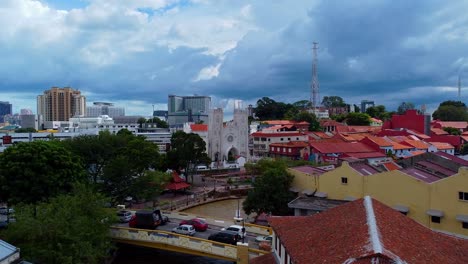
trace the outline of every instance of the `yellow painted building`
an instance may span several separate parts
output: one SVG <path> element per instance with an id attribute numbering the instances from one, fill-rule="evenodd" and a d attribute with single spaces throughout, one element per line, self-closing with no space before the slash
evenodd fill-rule
<path id="1" fill-rule="evenodd" d="M 295 176 L 292 186 L 300 192 L 307 190 L 313 190 L 326 195 L 328 199 L 349 200 L 360 198 L 368 195 L 405 214 L 423 225 L 433 229 L 461 235 L 468 237 L 468 168 L 461 167 L 457 174 L 429 183 L 411 176 L 399 170 L 364 174 L 350 166 L 348 162 L 343 162 L 341 166 L 331 171 L 326 172 L 320 175 L 311 175 L 306 173 L 295 171 L 295 168 L 290 168 L 289 172 Z"/>

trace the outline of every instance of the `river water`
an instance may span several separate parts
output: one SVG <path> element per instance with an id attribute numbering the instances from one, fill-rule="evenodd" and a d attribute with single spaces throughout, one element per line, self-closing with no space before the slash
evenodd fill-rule
<path id="1" fill-rule="evenodd" d="M 196 256 L 173 252 L 125 245 L 120 247 L 119 247 L 117 255 L 112 264 L 142 264 L 159 263 L 182 264 L 232 264 L 232 262 L 203 257 Z M 243 199 L 231 199 L 211 203 L 194 207 L 183 211 L 184 212 L 201 216 L 210 216 L 210 218 L 223 219 L 232 219 L 236 214 L 239 207 L 241 216 L 246 216 L 242 209 L 242 205 Z"/>

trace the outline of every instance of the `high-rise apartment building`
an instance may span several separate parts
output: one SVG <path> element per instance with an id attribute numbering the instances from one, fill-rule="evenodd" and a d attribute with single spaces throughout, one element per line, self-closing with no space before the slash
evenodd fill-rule
<path id="1" fill-rule="evenodd" d="M 117 107 L 112 104 L 114 103 L 102 102 L 94 102 L 92 106 L 88 106 L 86 109 L 86 116 L 89 117 L 97 117 L 103 115 L 107 115 L 112 118 L 120 116 L 125 116 L 125 109 L 122 107 Z"/>
<path id="2" fill-rule="evenodd" d="M 11 115 L 12 113 L 12 104 L 11 104 L 7 101 L 0 101 L 0 123 L 3 123 L 4 121 L 4 116 L 7 115 Z"/>
<path id="3" fill-rule="evenodd" d="M 188 122 L 201 122 L 208 123 L 208 115 L 211 105 L 211 97 L 205 96 L 183 96 L 169 95 L 168 100 L 168 117 L 167 121 L 170 126 L 179 125 Z"/>
<path id="4" fill-rule="evenodd" d="M 69 118 L 76 116 L 84 116 L 86 113 L 86 98 L 82 96 L 80 91 L 67 87 L 63 88 L 53 87 L 49 90 L 45 90 L 43 95 L 39 95 L 37 98 L 37 114 L 43 116 L 44 121 L 69 121 Z"/>

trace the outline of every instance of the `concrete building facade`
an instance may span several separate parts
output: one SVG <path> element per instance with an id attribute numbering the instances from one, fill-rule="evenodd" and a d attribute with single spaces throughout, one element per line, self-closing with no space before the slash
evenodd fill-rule
<path id="1" fill-rule="evenodd" d="M 103 102 L 94 102 L 92 106 L 90 106 L 86 107 L 86 116 L 89 117 L 98 117 L 104 115 L 106 115 L 113 118 L 113 117 L 120 116 L 125 116 L 125 108 L 121 107 L 114 106 L 114 104 L 113 103 Z"/>
<path id="2" fill-rule="evenodd" d="M 183 126 L 183 124 L 189 122 L 193 122 L 197 123 L 199 122 L 208 123 L 208 116 L 211 106 L 211 97 L 205 96 L 183 96 L 169 95 L 168 100 L 168 108 L 167 121 L 170 126 Z"/>
<path id="3" fill-rule="evenodd" d="M 77 116 L 86 116 L 86 98 L 82 96 L 80 91 L 67 87 L 63 88 L 53 87 L 49 90 L 45 90 L 43 95 L 39 95 L 37 98 L 37 111 L 38 115 L 42 115 L 45 121 L 68 121 L 70 117 Z"/>

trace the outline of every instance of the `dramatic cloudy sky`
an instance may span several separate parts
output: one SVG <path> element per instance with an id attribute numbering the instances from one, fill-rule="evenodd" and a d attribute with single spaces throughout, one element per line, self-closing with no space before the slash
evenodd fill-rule
<path id="1" fill-rule="evenodd" d="M 424 103 L 432 111 L 441 101 L 458 98 L 457 80 L 460 75 L 463 82 L 468 83 L 468 1 L 402 0 L 339 0 L 266 0 L 262 1 L 226 0 L 0 0 L 0 100 L 13 102 L 16 112 L 21 108 L 30 108 L 36 111 L 36 96 L 52 86 L 69 86 L 81 90 L 87 97 L 88 102 L 109 101 L 126 107 L 128 114 L 150 115 L 153 103 L 156 109 L 166 109 L 167 95 L 212 95 L 214 107 L 232 108 L 233 99 L 243 100 L 245 105 L 255 104 L 258 99 L 265 96 L 281 102 L 292 102 L 310 98 L 312 42 L 319 42 L 318 69 L 320 84 L 320 96 L 340 95 L 348 103 L 358 104 L 363 99 L 373 100 L 393 111 L 403 101 L 413 102 L 418 107 Z M 462 88 L 462 100 L 467 101 L 467 92 Z"/>

